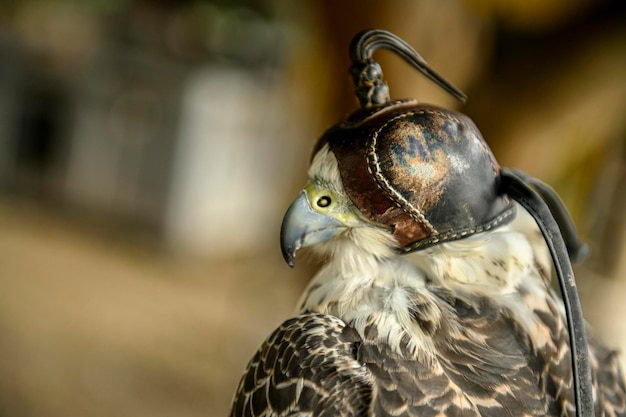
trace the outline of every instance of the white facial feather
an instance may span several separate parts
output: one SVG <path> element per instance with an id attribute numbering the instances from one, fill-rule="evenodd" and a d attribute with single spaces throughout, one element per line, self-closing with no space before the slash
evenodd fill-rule
<path id="1" fill-rule="evenodd" d="M 335 156 L 330 152 L 328 144 L 325 144 L 317 153 L 314 157 L 308 171 L 309 179 L 316 179 L 333 186 L 333 191 L 343 191 L 342 183 Z"/>

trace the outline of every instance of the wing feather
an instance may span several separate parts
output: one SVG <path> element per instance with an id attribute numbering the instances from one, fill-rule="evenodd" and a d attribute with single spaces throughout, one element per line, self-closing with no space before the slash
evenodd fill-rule
<path id="1" fill-rule="evenodd" d="M 434 415 L 493 416 L 546 416 L 553 399 L 546 396 L 541 386 L 543 379 L 548 377 L 549 367 L 542 363 L 532 345 L 529 338 L 500 305 L 495 304 L 486 298 L 478 301 L 476 307 L 469 306 L 463 301 L 442 295 L 440 302 L 449 305 L 447 322 L 441 330 L 432 334 L 434 345 L 434 357 L 427 361 L 416 361 L 410 352 L 398 352 L 366 334 L 359 353 L 359 359 L 366 364 L 374 379 L 371 415 L 427 416 Z M 455 327 L 458 331 L 448 331 L 450 327 Z"/>
<path id="2" fill-rule="evenodd" d="M 363 416 L 370 402 L 370 387 L 367 370 L 355 359 L 361 339 L 357 332 L 336 317 L 319 314 L 302 314 L 283 323 L 263 344 L 254 356 L 245 371 L 235 395 L 231 416 L 331 416 Z"/>
<path id="3" fill-rule="evenodd" d="M 400 351 L 381 341 L 379 335 L 384 333 L 373 324 L 367 327 L 363 338 L 353 328 L 334 316 L 314 313 L 305 313 L 283 323 L 264 343 L 254 356 L 244 373 L 235 396 L 231 416 L 402 416 L 406 417 L 449 416 L 521 417 L 526 416 L 574 416 L 571 367 L 568 334 L 558 311 L 558 302 L 547 296 L 545 309 L 534 311 L 536 319 L 551 336 L 545 346 L 533 346 L 531 338 L 503 307 L 485 298 L 472 307 L 447 295 L 441 297 L 441 303 L 449 303 L 449 326 L 456 326 L 457 331 L 443 328 L 432 334 L 435 357 L 419 361 L 408 351 Z M 597 416 L 626 416 L 626 393 L 616 354 L 590 338 Z M 416 323 L 429 321 L 416 316 Z"/>

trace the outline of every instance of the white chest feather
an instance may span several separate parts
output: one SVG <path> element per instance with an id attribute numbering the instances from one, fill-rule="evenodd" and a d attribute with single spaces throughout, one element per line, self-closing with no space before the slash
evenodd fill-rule
<path id="1" fill-rule="evenodd" d="M 417 355 L 428 355 L 433 352 L 431 332 L 425 331 L 416 320 L 416 314 L 433 323 L 447 322 L 445 326 L 448 332 L 459 328 L 454 312 L 434 293 L 444 291 L 470 305 L 480 297 L 487 297 L 502 305 L 531 336 L 537 346 L 543 345 L 549 335 L 543 334 L 536 327 L 533 310 L 547 298 L 546 287 L 541 271 L 549 270 L 544 246 L 531 245 L 527 236 L 516 230 L 521 223 L 514 223 L 500 230 L 441 245 L 408 255 L 398 255 L 387 249 L 381 251 L 372 243 L 357 245 L 355 232 L 348 238 L 334 242 L 332 247 L 321 248 L 322 252 L 331 255 L 329 261 L 316 275 L 303 295 L 300 305 L 301 311 L 312 311 L 334 315 L 351 325 L 364 337 L 367 325 L 375 324 L 378 329 L 378 338 L 397 349 L 405 336 L 410 337 L 409 349 Z M 527 296 L 520 297 L 521 288 Z M 384 252 L 386 256 L 372 256 Z"/>

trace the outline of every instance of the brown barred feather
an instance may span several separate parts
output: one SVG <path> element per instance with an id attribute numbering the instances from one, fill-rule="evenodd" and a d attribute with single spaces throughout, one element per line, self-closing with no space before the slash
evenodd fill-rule
<path id="1" fill-rule="evenodd" d="M 487 416 L 491 417 L 538 416 L 574 416 L 571 367 L 567 334 L 559 315 L 537 314 L 553 336 L 553 342 L 535 351 L 529 339 L 502 309 L 484 299 L 478 312 L 464 303 L 446 296 L 440 299 L 450 306 L 462 331 L 457 338 L 444 331 L 434 334 L 437 356 L 432 363 L 417 362 L 408 351 L 397 352 L 378 341 L 378 330 L 373 326 L 368 326 L 363 339 L 354 329 L 335 317 L 317 313 L 306 313 L 285 322 L 269 337 L 248 365 L 235 396 L 231 416 L 421 416 Z M 626 392 L 617 362 L 617 355 L 591 339 L 590 353 L 592 357 L 597 416 L 626 416 Z"/>
<path id="2" fill-rule="evenodd" d="M 361 339 L 357 332 L 335 317 L 318 314 L 303 314 L 285 322 L 266 340 L 254 356 L 245 371 L 235 395 L 231 416 L 277 417 L 297 415 L 302 416 L 335 416 L 342 417 L 366 415 L 371 393 L 372 382 L 368 380 L 367 370 L 356 360 L 356 353 L 361 343 Z"/>

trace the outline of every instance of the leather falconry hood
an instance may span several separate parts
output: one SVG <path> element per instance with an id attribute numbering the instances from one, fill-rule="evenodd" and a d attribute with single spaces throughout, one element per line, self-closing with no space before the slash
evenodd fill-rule
<path id="1" fill-rule="evenodd" d="M 577 417 L 594 416 L 590 367 L 583 319 L 570 259 L 579 262 L 586 254 L 586 246 L 580 243 L 572 221 L 558 196 L 549 186 L 521 172 L 499 167 L 491 151 L 473 122 L 463 114 L 410 99 L 391 101 L 380 65 L 371 58 L 376 49 L 385 48 L 399 55 L 409 64 L 462 102 L 467 97 L 430 68 L 411 46 L 396 36 L 383 30 L 371 29 L 357 34 L 350 46 L 352 65 L 350 70 L 361 107 L 345 120 L 326 131 L 315 147 L 313 155 L 326 143 L 336 157 L 344 189 L 357 208 L 372 221 L 390 228 L 404 252 L 410 252 L 443 242 L 458 239 L 489 230 L 511 220 L 515 213 L 514 199 L 533 216 L 544 236 L 554 262 L 564 301 L 570 339 Z"/>
<path id="2" fill-rule="evenodd" d="M 511 219 L 515 208 L 507 195 L 497 195 L 496 182 L 500 168 L 472 121 L 462 114 L 409 100 L 403 100 L 372 106 L 354 114 L 347 120 L 329 131 L 321 138 L 318 146 L 328 143 L 337 160 L 343 186 L 349 197 L 364 215 L 374 222 L 389 226 L 404 251 L 411 251 L 449 240 L 457 239 L 490 229 Z"/>

